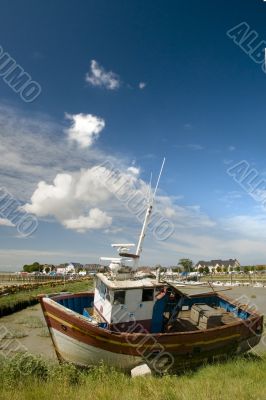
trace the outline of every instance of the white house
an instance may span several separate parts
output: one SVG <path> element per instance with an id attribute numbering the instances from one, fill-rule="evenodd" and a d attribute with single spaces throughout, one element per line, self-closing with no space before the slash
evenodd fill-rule
<path id="1" fill-rule="evenodd" d="M 72 262 L 65 266 L 63 265 L 58 266 L 56 271 L 57 271 L 58 274 L 69 274 L 78 273 L 78 270 L 81 268 L 83 268 L 83 265 L 79 263 L 74 263 Z"/>
<path id="2" fill-rule="evenodd" d="M 236 259 L 231 259 L 227 260 L 219 260 L 203 261 L 199 261 L 194 267 L 197 272 L 200 269 L 198 268 L 203 268 L 208 267 L 210 272 L 217 272 L 217 268 L 219 267 L 223 272 L 224 268 L 226 268 L 231 271 L 236 270 L 236 268 L 240 267 L 240 264 L 238 260 Z"/>

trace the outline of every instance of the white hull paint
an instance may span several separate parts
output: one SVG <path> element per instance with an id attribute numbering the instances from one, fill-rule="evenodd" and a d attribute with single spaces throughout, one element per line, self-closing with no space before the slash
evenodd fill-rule
<path id="1" fill-rule="evenodd" d="M 58 352 L 64 361 L 70 362 L 82 366 L 98 365 L 102 360 L 105 364 L 113 366 L 117 368 L 127 369 L 131 369 L 143 362 L 142 357 L 131 356 L 120 354 L 115 353 L 95 347 L 89 345 L 81 342 L 66 335 L 56 330 L 57 329 L 50 328 L 50 332 Z"/>

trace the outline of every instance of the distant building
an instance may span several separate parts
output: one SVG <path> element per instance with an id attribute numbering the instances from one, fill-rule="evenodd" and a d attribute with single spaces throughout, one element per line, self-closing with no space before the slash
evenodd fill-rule
<path id="1" fill-rule="evenodd" d="M 194 267 L 198 272 L 199 268 L 203 268 L 208 267 L 210 272 L 217 272 L 217 268 L 220 267 L 222 271 L 226 268 L 232 270 L 232 271 L 241 266 L 238 260 L 236 259 L 231 259 L 227 260 L 219 260 L 203 261 L 199 261 Z"/>
<path id="2" fill-rule="evenodd" d="M 85 264 L 83 267 L 84 270 L 88 272 L 97 272 L 101 270 L 102 268 L 103 267 L 99 264 Z"/>
<path id="3" fill-rule="evenodd" d="M 52 264 L 45 264 L 41 267 L 41 271 L 39 271 L 45 274 L 48 274 L 55 270 L 57 268 Z"/>
<path id="4" fill-rule="evenodd" d="M 56 268 L 56 272 L 59 274 L 69 274 L 78 273 L 80 269 L 83 269 L 83 265 L 79 263 L 70 262 L 69 264 L 62 264 L 60 265 Z"/>

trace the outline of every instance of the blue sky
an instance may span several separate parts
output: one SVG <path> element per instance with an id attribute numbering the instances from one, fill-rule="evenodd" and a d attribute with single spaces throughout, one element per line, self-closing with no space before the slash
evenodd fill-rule
<path id="1" fill-rule="evenodd" d="M 24 206 L 23 214 L 29 213 L 38 219 L 38 227 L 32 235 L 23 238 L 19 233 L 17 224 L 9 220 L 3 212 L 0 216 L 0 269 L 17 269 L 26 262 L 98 262 L 99 256 L 113 255 L 110 243 L 118 241 L 136 241 L 141 224 L 132 211 L 104 186 L 94 169 L 108 160 L 118 169 L 123 180 L 142 193 L 146 193 L 151 170 L 156 177 L 163 157 L 167 159 L 156 206 L 158 212 L 174 226 L 174 232 L 165 240 L 159 240 L 151 229 L 145 243 L 142 264 L 175 265 L 180 257 L 189 257 L 193 260 L 216 258 L 238 258 L 242 264 L 265 263 L 266 218 L 264 204 L 264 187 L 256 199 L 251 195 L 252 185 L 247 190 L 227 173 L 227 169 L 244 160 L 256 171 L 256 182 L 263 182 L 266 177 L 265 150 L 266 145 L 264 99 L 266 77 L 261 64 L 255 62 L 225 32 L 244 21 L 258 36 L 258 43 L 266 39 L 266 4 L 262 0 L 232 1 L 122 1 L 45 1 L 1 1 L 1 6 L 0 47 L 41 86 L 41 94 L 33 101 L 28 103 L 0 77 L 0 185 Z"/>

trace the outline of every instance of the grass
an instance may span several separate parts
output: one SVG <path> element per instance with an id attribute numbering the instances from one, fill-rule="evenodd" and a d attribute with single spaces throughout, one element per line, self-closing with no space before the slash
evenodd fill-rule
<path id="1" fill-rule="evenodd" d="M 29 328 L 42 328 L 45 326 L 44 324 L 39 317 L 33 316 L 29 316 L 24 318 L 19 319 L 19 320 L 15 323 L 24 325 Z"/>
<path id="2" fill-rule="evenodd" d="M 28 336 L 28 334 L 24 331 L 20 329 L 20 330 L 13 329 L 8 329 L 4 335 L 1 335 L 1 339 L 15 339 L 22 338 Z"/>
<path id="3" fill-rule="evenodd" d="M 49 337 L 50 335 L 49 331 L 47 327 L 43 327 L 38 334 L 38 336 L 43 337 Z"/>
<path id="4" fill-rule="evenodd" d="M 92 280 L 84 280 L 77 282 L 67 282 L 61 285 L 55 286 L 51 282 L 51 286 L 40 287 L 40 288 L 29 291 L 23 291 L 5 296 L 0 297 L 0 310 L 6 308 L 14 308 L 17 304 L 25 302 L 29 302 L 33 299 L 37 297 L 37 295 L 43 293 L 48 294 L 56 292 L 65 291 L 71 291 L 75 292 L 88 290 L 89 287 L 92 287 Z"/>
<path id="5" fill-rule="evenodd" d="M 236 400 L 264 400 L 266 396 L 266 356 L 261 358 L 255 357 L 244 357 L 231 360 L 225 363 L 205 366 L 194 372 L 188 372 L 180 376 L 146 377 L 140 377 L 132 379 L 127 375 L 102 365 L 89 371 L 82 371 L 71 365 L 50 364 L 39 357 L 27 355 L 18 355 L 9 360 L 3 360 L 0 364 L 0 374 L 1 400 L 43 400 L 47 399 L 64 400 L 111 400 L 115 399 L 132 400 L 140 399 L 165 400 L 223 400 L 232 398 Z"/>

